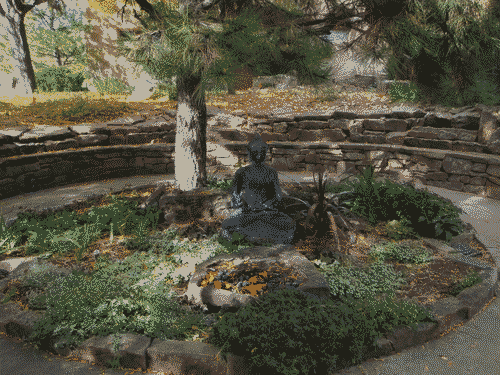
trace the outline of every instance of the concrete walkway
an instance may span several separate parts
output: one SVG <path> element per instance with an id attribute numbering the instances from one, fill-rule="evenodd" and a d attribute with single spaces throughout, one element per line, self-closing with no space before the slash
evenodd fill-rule
<path id="1" fill-rule="evenodd" d="M 433 374 L 463 375 L 468 374 L 488 375 L 500 373 L 500 362 L 498 358 L 500 351 L 500 305 L 496 297 L 486 308 L 469 321 L 445 336 L 418 347 L 407 349 L 398 354 L 367 362 L 341 371 L 336 374 L 398 375 Z M 50 207 L 59 207 L 80 198 L 89 198 L 96 195 L 119 191 L 125 188 L 136 188 L 168 181 L 174 182 L 174 175 L 156 175 L 154 176 L 141 176 L 70 185 L 17 196 L 0 201 L 0 212 L 9 225 L 24 208 L 32 208 L 40 210 Z M 129 374 L 133 372 L 120 370 L 104 369 L 87 364 L 67 360 L 63 357 L 47 355 L 38 351 L 22 342 L 17 342 L 2 335 L 0 341 L 0 372 L 12 375 L 35 373 L 40 374 L 96 374 Z M 451 200 L 465 211 L 461 216 L 462 220 L 471 223 L 478 233 L 479 238 L 490 250 L 495 261 L 500 265 L 500 201 L 479 197 L 469 193 L 456 192 L 434 187 L 425 187 L 429 190 Z M 312 181 L 312 174 L 278 172 L 281 184 L 294 181 Z M 137 373 L 156 373 L 138 371 Z"/>

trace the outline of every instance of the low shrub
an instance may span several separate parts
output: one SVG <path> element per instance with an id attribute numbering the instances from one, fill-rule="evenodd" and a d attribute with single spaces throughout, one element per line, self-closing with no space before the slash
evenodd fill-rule
<path id="1" fill-rule="evenodd" d="M 97 272 L 91 276 L 83 274 L 73 274 L 69 275 L 53 286 L 52 292 L 47 294 L 45 302 L 47 309 L 42 319 L 36 323 L 28 340 L 38 346 L 50 337 L 64 340 L 68 346 L 74 349 L 86 339 L 94 335 L 101 337 L 116 333 L 131 333 L 143 334 L 165 340 L 174 339 L 184 339 L 193 326 L 203 325 L 200 317 L 187 313 L 175 302 L 165 298 L 168 293 L 167 284 L 159 283 L 155 291 L 147 294 L 137 292 L 117 279 L 110 278 L 108 272 Z"/>
<path id="2" fill-rule="evenodd" d="M 392 84 L 389 90 L 389 96 L 392 102 L 396 102 L 400 101 L 409 102 L 417 102 L 421 100 L 422 96 L 418 89 L 416 84 L 412 82 L 408 86 L 404 84 L 396 82 L 397 83 Z"/>
<path id="3" fill-rule="evenodd" d="M 481 278 L 476 270 L 475 270 L 468 274 L 465 279 L 461 282 L 455 285 L 449 293 L 450 295 L 455 296 L 456 296 L 465 289 L 473 286 L 482 282 L 482 278 Z"/>
<path id="4" fill-rule="evenodd" d="M 411 222 L 407 219 L 404 218 L 400 220 L 395 220 L 387 222 L 385 228 L 387 236 L 395 240 L 405 239 L 409 238 L 420 237 L 411 227 Z"/>
<path id="5" fill-rule="evenodd" d="M 71 92 L 86 91 L 82 88 L 82 84 L 85 79 L 83 73 L 71 73 L 69 68 L 63 66 L 59 67 L 48 67 L 34 73 L 38 92 Z"/>
<path id="6" fill-rule="evenodd" d="M 359 183 L 354 184 L 356 195 L 354 201 L 348 206 L 351 211 L 367 219 L 373 225 L 380 221 L 401 220 L 417 234 L 423 237 L 431 237 L 448 241 L 453 237 L 463 232 L 463 225 L 459 216 L 461 210 L 449 202 L 438 196 L 425 191 L 419 191 L 412 187 L 399 185 L 387 180 L 380 182 L 374 182 L 373 167 L 370 165 L 359 179 Z"/>
<path id="7" fill-rule="evenodd" d="M 339 306 L 330 301 L 322 302 L 317 298 L 294 289 L 285 289 L 263 295 L 254 303 L 248 304 L 235 313 L 226 313 L 214 324 L 212 334 L 207 341 L 221 349 L 224 357 L 229 352 L 249 358 L 252 373 L 301 374 L 324 373 L 338 357 L 337 352 L 345 345 L 350 345 L 348 335 L 353 328 L 350 320 L 354 312 L 345 306 Z"/>
<path id="8" fill-rule="evenodd" d="M 115 229 L 122 235 L 134 235 L 139 243 L 144 243 L 147 228 L 151 226 L 155 229 L 161 212 L 155 207 L 151 207 L 144 211 L 137 210 L 137 202 L 132 202 L 111 196 L 111 204 L 93 208 L 81 215 L 65 210 L 55 214 L 47 214 L 43 217 L 37 213 L 27 212 L 20 213 L 14 224 L 1 234 L 2 238 L 8 239 L 16 244 L 25 243 L 25 254 L 46 253 L 52 253 L 57 252 L 62 253 L 76 249 L 78 259 L 86 249 L 88 245 L 106 233 L 111 233 Z"/>
<path id="9" fill-rule="evenodd" d="M 369 255 L 377 261 L 384 261 L 385 259 L 389 259 L 397 261 L 401 263 L 414 264 L 422 264 L 427 263 L 432 260 L 432 254 L 427 251 L 423 246 L 415 246 L 405 243 L 396 243 L 388 242 L 372 246 Z"/>
<path id="10" fill-rule="evenodd" d="M 321 87 L 315 90 L 315 94 L 316 100 L 323 102 L 328 101 L 334 101 L 340 98 L 338 91 L 331 87 Z"/>
<path id="11" fill-rule="evenodd" d="M 102 95 L 129 95 L 133 92 L 134 88 L 130 86 L 118 79 L 114 78 L 107 77 L 103 79 L 94 79 L 93 84 L 98 92 Z"/>
<path id="12" fill-rule="evenodd" d="M 314 261 L 318 266 L 320 271 L 326 279 L 329 285 L 331 293 L 336 299 L 341 299 L 344 297 L 352 297 L 360 299 L 384 293 L 393 294 L 405 280 L 400 274 L 395 273 L 393 267 L 389 265 L 377 262 L 371 265 L 366 269 L 353 268 L 348 265 L 344 266 L 336 262 L 328 265 L 319 261 Z"/>

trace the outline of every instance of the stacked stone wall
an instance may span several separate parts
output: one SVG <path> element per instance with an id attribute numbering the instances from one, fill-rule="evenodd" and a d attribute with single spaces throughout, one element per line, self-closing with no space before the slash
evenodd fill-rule
<path id="1" fill-rule="evenodd" d="M 500 133 L 498 111 L 474 109 L 445 114 L 415 110 L 408 111 L 394 110 L 384 113 L 359 114 L 337 111 L 330 115 L 300 116 L 259 116 L 239 111 L 238 116 L 208 111 L 210 129 L 219 133 L 226 141 L 224 146 L 238 156 L 241 163 L 248 163 L 246 145 L 258 132 L 270 147 L 267 162 L 277 170 L 298 171 L 312 171 L 321 163 L 328 171 L 341 175 L 360 172 L 370 163 L 381 173 L 393 174 L 419 180 L 424 184 L 500 198 Z M 100 124 L 85 124 L 63 127 L 40 126 L 0 130 L 0 199 L 65 184 L 106 178 L 153 174 L 174 173 L 173 155 L 175 139 L 175 111 L 162 111 L 153 114 L 146 112 Z"/>

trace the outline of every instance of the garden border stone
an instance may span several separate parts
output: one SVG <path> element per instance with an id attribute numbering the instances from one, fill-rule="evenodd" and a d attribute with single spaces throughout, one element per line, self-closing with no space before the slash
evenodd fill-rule
<path id="1" fill-rule="evenodd" d="M 218 350 L 211 345 L 199 342 L 152 339 L 138 334 L 119 334 L 119 352 L 114 352 L 111 344 L 114 336 L 98 337 L 91 337 L 73 351 L 64 346 L 64 340 L 48 340 L 41 349 L 51 351 L 63 356 L 75 358 L 100 365 L 106 365 L 107 361 L 114 360 L 119 355 L 119 362 L 121 367 L 149 369 L 181 375 L 190 369 L 199 369 L 211 374 L 248 374 L 248 366 L 244 358 L 229 353 L 226 361 L 217 356 Z M 458 261 L 483 268 L 479 275 L 484 279 L 481 283 L 465 289 L 455 297 L 449 297 L 431 304 L 431 312 L 437 323 L 418 323 L 416 332 L 406 326 L 399 326 L 388 332 L 372 344 L 366 344 L 364 351 L 369 359 L 389 355 L 407 348 L 425 343 L 449 332 L 452 328 L 469 320 L 486 306 L 494 296 L 500 296 L 500 285 L 498 267 L 469 257 L 452 254 L 455 249 L 438 240 L 426 238 L 422 239 L 441 255 L 449 256 Z M 10 336 L 25 340 L 32 331 L 35 322 L 43 316 L 43 312 L 23 310 L 17 304 L 11 302 L 0 305 L 0 330 Z M 24 273 L 36 259 L 24 263 L 20 263 L 6 279 L 11 280 L 11 275 Z M 451 243 L 473 237 L 474 230 L 453 238 Z M 54 349 L 55 343 L 62 344 L 62 348 Z M 0 267 L 9 267 L 4 262 L 0 262 Z M 0 286 L 6 285 L 5 279 L 0 281 Z M 60 273 L 67 274 L 70 270 L 64 270 Z"/>

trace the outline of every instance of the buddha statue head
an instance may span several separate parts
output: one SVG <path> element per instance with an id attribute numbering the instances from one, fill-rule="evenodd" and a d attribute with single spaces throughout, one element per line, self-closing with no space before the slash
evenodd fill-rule
<path id="1" fill-rule="evenodd" d="M 252 163 L 257 165 L 261 165 L 265 160 L 268 148 L 267 144 L 261 138 L 260 133 L 247 145 L 247 149 L 249 154 L 249 158 Z"/>

